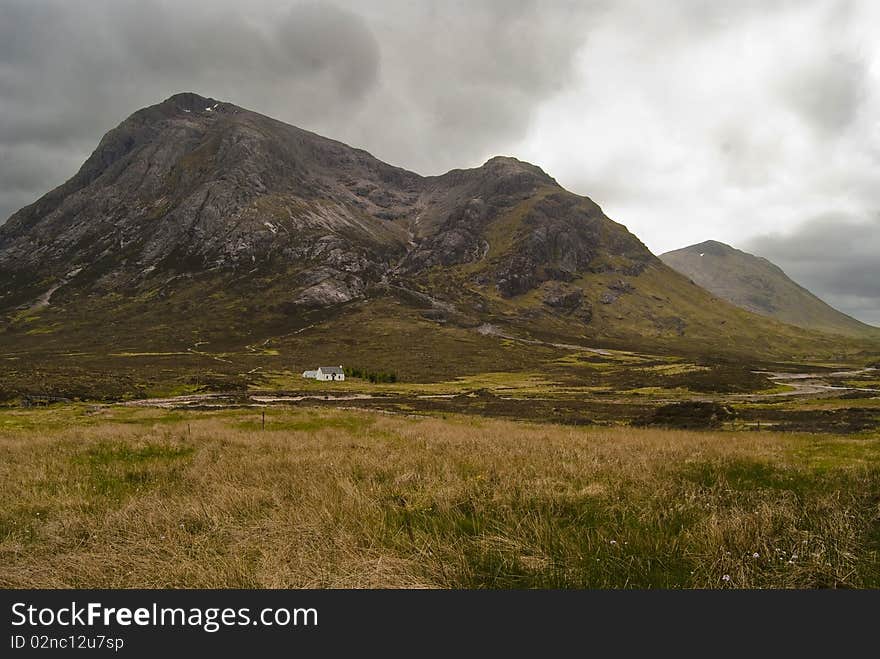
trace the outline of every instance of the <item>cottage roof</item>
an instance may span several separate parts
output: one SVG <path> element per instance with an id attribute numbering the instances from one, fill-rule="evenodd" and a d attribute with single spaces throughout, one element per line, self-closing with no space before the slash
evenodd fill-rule
<path id="1" fill-rule="evenodd" d="M 325 374 L 344 374 L 343 368 L 336 366 L 332 366 L 328 367 L 326 366 L 321 366 L 318 370 Z"/>

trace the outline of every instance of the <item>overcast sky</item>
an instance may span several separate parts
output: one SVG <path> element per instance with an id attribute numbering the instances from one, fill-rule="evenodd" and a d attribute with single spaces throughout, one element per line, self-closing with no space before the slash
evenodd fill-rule
<path id="1" fill-rule="evenodd" d="M 869 322 L 880 323 L 880 2 L 872 0 L 723 0 L 468 1 L 366 0 L 336 3 L 256 0 L 0 0 L 0 220 L 72 175 L 106 132 L 135 110 L 181 91 L 193 91 L 247 107 L 369 150 L 383 160 L 426 174 L 478 165 L 496 154 L 513 155 L 540 165 L 569 190 L 592 197 L 613 218 L 632 230 L 656 253 L 713 238 L 772 259 L 797 280 L 839 308 Z"/>

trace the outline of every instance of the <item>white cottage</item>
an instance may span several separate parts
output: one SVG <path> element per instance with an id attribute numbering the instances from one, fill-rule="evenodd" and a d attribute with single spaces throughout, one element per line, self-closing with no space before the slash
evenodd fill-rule
<path id="1" fill-rule="evenodd" d="M 308 379 L 315 379 L 321 381 L 345 381 L 345 375 L 342 366 L 335 367 L 324 367 L 320 367 L 316 370 L 307 370 L 302 373 L 302 377 Z"/>
<path id="2" fill-rule="evenodd" d="M 319 367 L 316 373 L 316 379 L 322 381 L 345 381 L 345 375 L 342 366 L 324 367 Z"/>

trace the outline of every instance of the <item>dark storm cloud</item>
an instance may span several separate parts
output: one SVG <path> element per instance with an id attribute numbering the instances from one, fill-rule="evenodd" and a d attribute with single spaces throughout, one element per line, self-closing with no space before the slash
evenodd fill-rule
<path id="1" fill-rule="evenodd" d="M 75 3 L 40 0 L 5 0 L 0 10 L 0 215 L 4 219 L 19 207 L 69 177 L 106 132 L 134 110 L 160 101 L 178 91 L 192 90 L 269 112 L 292 106 L 304 122 L 341 112 L 360 102 L 378 80 L 380 47 L 361 17 L 332 5 L 307 3 L 288 5 L 270 15 L 253 16 L 239 3 L 174 3 L 157 0 L 93 0 Z"/>
<path id="2" fill-rule="evenodd" d="M 768 259 L 780 266 L 791 277 L 838 309 L 876 325 L 880 325 L 880 224 L 880 214 L 866 222 L 845 214 L 830 213 L 812 219 L 791 233 L 760 236 L 746 242 L 745 249 Z"/>

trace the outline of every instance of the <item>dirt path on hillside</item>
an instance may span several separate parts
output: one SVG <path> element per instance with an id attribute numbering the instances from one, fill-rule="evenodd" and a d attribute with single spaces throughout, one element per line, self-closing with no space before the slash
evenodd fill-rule
<path id="1" fill-rule="evenodd" d="M 589 352 L 606 356 L 612 354 L 610 350 L 574 344 L 548 342 L 536 339 L 530 339 L 519 337 L 506 333 L 496 326 L 489 323 L 485 323 L 476 328 L 476 332 L 482 335 L 495 336 L 504 339 L 520 342 L 529 345 L 542 345 L 554 347 L 562 349 Z"/>

